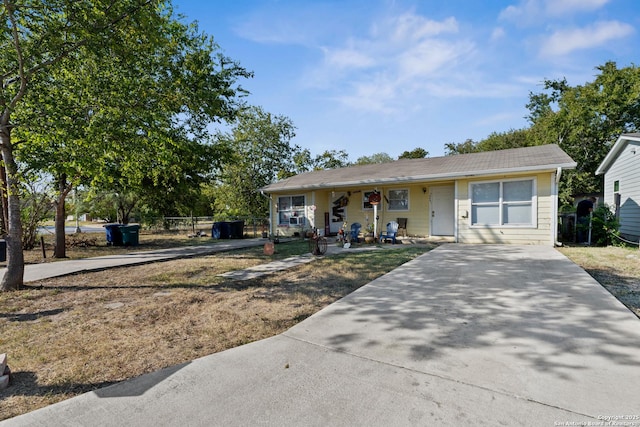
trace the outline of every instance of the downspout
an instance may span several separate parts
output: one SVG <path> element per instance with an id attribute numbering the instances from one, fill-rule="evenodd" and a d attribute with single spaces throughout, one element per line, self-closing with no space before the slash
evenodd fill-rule
<path id="1" fill-rule="evenodd" d="M 261 195 L 269 200 L 269 234 L 268 236 L 270 239 L 273 234 L 273 228 L 272 230 L 273 223 L 272 214 L 273 216 L 272 210 L 273 208 L 272 203 L 272 199 L 271 195 L 266 195 L 263 190 L 259 190 Z"/>
<path id="2" fill-rule="evenodd" d="M 458 180 L 454 180 L 454 201 L 455 199 L 454 208 L 454 215 L 455 219 L 454 224 L 454 242 L 459 244 L 459 203 L 458 184 Z"/>
<path id="3" fill-rule="evenodd" d="M 552 240 L 555 246 L 562 246 L 562 243 L 558 241 L 558 214 L 559 208 L 558 204 L 559 184 L 562 173 L 562 168 L 558 167 L 555 174 L 555 180 L 552 180 L 552 204 L 553 208 L 552 217 L 552 230 L 551 234 Z"/>

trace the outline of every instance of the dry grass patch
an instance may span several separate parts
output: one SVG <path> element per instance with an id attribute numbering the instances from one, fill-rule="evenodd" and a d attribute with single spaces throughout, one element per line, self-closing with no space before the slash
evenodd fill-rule
<path id="1" fill-rule="evenodd" d="M 580 247 L 564 247 L 559 250 L 586 271 L 600 283 L 613 295 L 640 318 L 640 252 L 638 248 L 610 247 Z"/>
<path id="2" fill-rule="evenodd" d="M 219 277 L 219 273 L 263 263 L 272 259 L 263 255 L 261 248 L 232 252 L 199 258 L 185 259 L 76 275 L 33 283 L 25 290 L 0 294 L 0 323 L 2 330 L 0 348 L 9 355 L 9 362 L 14 374 L 14 383 L 1 393 L 0 419 L 6 419 L 119 381 L 278 334 L 326 306 L 379 276 L 433 248 L 429 245 L 415 245 L 407 247 L 363 252 L 351 252 L 331 257 L 319 258 L 311 263 L 269 276 L 248 281 L 233 281 Z M 278 258 L 305 251 L 306 243 L 278 245 Z"/>

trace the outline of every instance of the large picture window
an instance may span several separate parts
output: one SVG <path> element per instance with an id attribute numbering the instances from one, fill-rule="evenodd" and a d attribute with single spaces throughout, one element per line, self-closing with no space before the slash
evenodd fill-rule
<path id="1" fill-rule="evenodd" d="M 389 190 L 388 195 L 388 211 L 405 211 L 409 210 L 409 191 L 406 189 L 398 189 L 396 190 Z"/>
<path id="2" fill-rule="evenodd" d="M 305 225 L 305 196 L 280 196 L 278 199 L 278 219 L 279 225 Z"/>
<path id="3" fill-rule="evenodd" d="M 471 205 L 471 225 L 500 226 L 533 226 L 535 221 L 535 179 L 520 180 L 474 183 L 470 183 Z"/>

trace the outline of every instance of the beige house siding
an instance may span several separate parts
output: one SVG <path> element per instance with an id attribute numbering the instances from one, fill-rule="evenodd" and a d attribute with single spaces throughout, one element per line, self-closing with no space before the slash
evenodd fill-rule
<path id="1" fill-rule="evenodd" d="M 379 219 L 377 229 L 378 233 L 386 228 L 386 224 L 399 218 L 407 218 L 407 234 L 411 236 L 430 237 L 430 213 L 429 194 L 432 187 L 455 184 L 457 191 L 454 210 L 455 214 L 457 241 L 461 243 L 490 243 L 551 245 L 554 241 L 554 235 L 551 228 L 554 223 L 555 201 L 554 187 L 555 173 L 546 171 L 538 173 L 518 174 L 443 181 L 360 188 L 355 187 L 330 190 L 295 191 L 272 194 L 272 205 L 274 222 L 271 232 L 279 236 L 292 236 L 297 233 L 301 235 L 308 229 L 315 227 L 323 234 L 325 229 L 325 212 L 331 213 L 332 190 L 337 195 L 343 194 L 350 199 L 345 211 L 348 231 L 352 223 L 360 222 L 363 233 L 368 221 L 373 224 L 375 211 L 363 209 L 363 194 L 376 188 L 383 196 L 378 212 Z M 534 202 L 535 212 L 535 222 L 533 227 L 485 226 L 471 226 L 471 208 L 469 194 L 469 183 L 476 182 L 500 181 L 527 178 L 535 179 L 536 197 Z M 299 196 L 304 194 L 306 203 L 305 214 L 307 219 L 304 225 L 278 225 L 278 196 Z M 405 211 L 391 211 L 385 198 L 392 189 L 407 189 L 409 193 L 409 208 Z"/>
<path id="2" fill-rule="evenodd" d="M 323 233 L 325 226 L 325 212 L 331 214 L 330 200 L 332 196 L 332 191 L 324 190 L 316 190 L 312 191 L 296 191 L 272 194 L 272 205 L 274 222 L 272 232 L 280 236 L 290 236 L 315 226 Z M 429 184 L 412 184 L 411 185 L 381 186 L 376 187 L 380 193 L 388 198 L 389 190 L 400 189 L 407 189 L 409 193 L 409 210 L 390 210 L 384 197 L 377 211 L 378 217 L 378 232 L 386 228 L 386 224 L 391 221 L 395 221 L 399 218 L 407 218 L 407 234 L 413 236 L 429 236 Z M 374 210 L 363 209 L 363 194 L 375 188 L 344 188 L 334 191 L 339 195 L 344 193 L 349 199 L 349 203 L 345 208 L 348 228 L 355 222 L 359 222 L 364 230 L 367 223 L 374 223 Z M 301 196 L 305 196 L 307 207 L 305 211 L 307 220 L 304 226 L 284 225 L 278 224 L 278 197 L 283 196 Z"/>
<path id="3" fill-rule="evenodd" d="M 523 227 L 495 226 L 491 227 L 471 226 L 471 209 L 469 193 L 469 183 L 474 182 L 490 181 L 492 178 L 487 178 L 458 181 L 458 242 L 463 243 L 493 243 L 516 244 L 533 244 L 548 245 L 553 244 L 553 236 L 551 227 L 554 209 L 554 200 L 551 193 L 553 188 L 552 173 L 543 173 L 532 175 L 520 175 L 504 176 L 494 179 L 501 180 L 533 178 L 536 183 L 536 194 L 535 209 L 536 215 L 534 227 Z"/>

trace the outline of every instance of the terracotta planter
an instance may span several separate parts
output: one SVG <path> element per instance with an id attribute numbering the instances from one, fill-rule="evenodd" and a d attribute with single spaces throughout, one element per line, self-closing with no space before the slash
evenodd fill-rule
<path id="1" fill-rule="evenodd" d="M 374 242 L 374 237 L 371 235 L 367 235 L 366 237 L 365 235 L 364 241 L 365 239 L 365 243 L 370 244 Z"/>
<path id="2" fill-rule="evenodd" d="M 274 254 L 275 252 L 274 242 L 268 242 L 264 244 L 264 254 L 269 256 Z"/>

